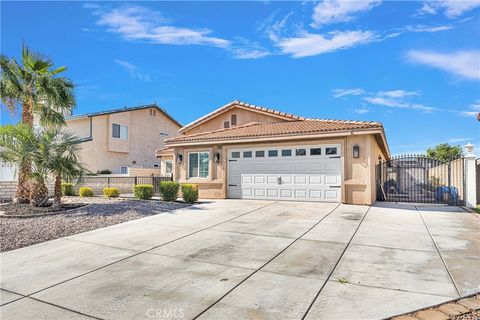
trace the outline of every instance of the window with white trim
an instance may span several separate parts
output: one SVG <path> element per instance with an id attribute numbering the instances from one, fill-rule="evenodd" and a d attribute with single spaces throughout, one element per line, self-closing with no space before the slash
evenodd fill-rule
<path id="1" fill-rule="evenodd" d="M 128 126 L 116 124 L 112 124 L 112 137 L 115 138 L 124 139 L 128 139 Z"/>
<path id="2" fill-rule="evenodd" d="M 120 173 L 123 174 L 128 174 L 128 167 L 126 166 L 121 166 L 120 169 Z"/>
<path id="3" fill-rule="evenodd" d="M 209 176 L 209 152 L 190 152 L 189 155 L 188 168 L 189 178 L 205 178 Z"/>
<path id="4" fill-rule="evenodd" d="M 171 174 L 173 171 L 173 162 L 172 160 L 169 160 L 165 161 L 165 173 L 167 174 Z"/>

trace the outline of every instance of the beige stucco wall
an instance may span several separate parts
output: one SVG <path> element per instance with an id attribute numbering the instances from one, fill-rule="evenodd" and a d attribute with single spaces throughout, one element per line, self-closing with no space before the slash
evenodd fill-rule
<path id="1" fill-rule="evenodd" d="M 378 161 L 378 156 L 382 154 L 372 134 L 366 134 L 364 135 L 350 135 L 336 138 L 299 140 L 294 140 L 281 142 L 232 144 L 220 146 L 216 145 L 199 147 L 178 147 L 174 148 L 175 157 L 179 154 L 183 155 L 183 160 L 182 164 L 174 163 L 174 180 L 184 183 L 195 183 L 199 185 L 200 198 L 227 198 L 227 157 L 229 149 L 293 146 L 300 145 L 337 144 L 341 145 L 341 154 L 343 161 L 342 184 L 342 202 L 354 204 L 364 204 L 369 205 L 375 202 L 376 195 L 375 182 L 375 165 Z M 210 155 L 209 159 L 210 177 L 201 179 L 197 178 L 190 179 L 187 177 L 188 159 L 188 152 L 195 151 L 208 151 Z M 360 157 L 356 159 L 353 158 L 352 148 L 356 143 L 360 148 Z M 221 154 L 221 159 L 218 164 L 214 162 L 214 154 L 218 152 Z"/>
<path id="2" fill-rule="evenodd" d="M 236 113 L 237 117 L 237 126 L 247 124 L 253 122 L 270 123 L 286 121 L 282 119 L 271 115 L 266 115 L 258 112 L 252 111 L 237 107 L 235 107 L 219 115 L 212 118 L 204 123 L 182 133 L 186 135 L 222 129 L 224 128 L 224 121 L 231 121 L 231 115 Z"/>
<path id="3" fill-rule="evenodd" d="M 107 169 L 115 173 L 120 173 L 120 166 L 141 166 L 146 167 L 160 164 L 160 160 L 155 157 L 155 150 L 163 148 L 165 139 L 174 137 L 179 135 L 178 130 L 180 127 L 173 121 L 157 110 L 156 116 L 150 116 L 149 109 L 136 110 L 92 117 L 92 134 L 93 140 L 82 143 L 81 156 L 83 161 L 91 171 L 95 172 L 99 170 Z M 72 132 L 82 137 L 88 137 L 90 125 L 89 118 L 67 120 L 68 129 Z M 120 124 L 128 126 L 128 139 L 124 140 L 112 137 L 112 123 Z M 169 134 L 168 136 L 160 135 L 160 132 Z"/>

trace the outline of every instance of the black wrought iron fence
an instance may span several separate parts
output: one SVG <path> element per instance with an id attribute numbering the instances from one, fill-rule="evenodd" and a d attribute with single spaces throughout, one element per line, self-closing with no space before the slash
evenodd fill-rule
<path id="1" fill-rule="evenodd" d="M 464 193 L 465 187 L 464 158 L 458 158 L 447 161 L 443 161 L 427 157 L 423 155 L 402 155 L 380 163 L 376 167 L 377 196 L 377 200 L 381 201 L 398 202 L 433 203 L 455 205 L 463 205 L 465 197 Z"/>
<path id="2" fill-rule="evenodd" d="M 133 186 L 141 184 L 148 184 L 153 185 L 155 194 L 159 194 L 160 181 L 171 181 L 173 180 L 172 176 L 141 177 L 112 177 L 90 176 L 84 176 L 81 180 L 77 181 L 76 186 L 78 188 L 83 186 L 92 188 L 95 193 L 101 193 L 105 187 L 111 187 L 118 188 L 120 193 L 133 193 Z"/>

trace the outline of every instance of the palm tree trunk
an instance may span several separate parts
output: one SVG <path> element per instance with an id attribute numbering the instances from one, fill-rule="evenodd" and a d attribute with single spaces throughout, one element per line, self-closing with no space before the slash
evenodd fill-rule
<path id="1" fill-rule="evenodd" d="M 29 203 L 31 194 L 30 178 L 31 172 L 31 161 L 25 161 L 19 169 L 19 173 L 17 181 L 17 186 L 14 201 L 16 203 Z M 22 112 L 22 123 L 31 127 L 33 126 L 33 104 L 31 100 L 23 101 Z"/>
<path id="2" fill-rule="evenodd" d="M 17 186 L 14 199 L 14 203 L 30 203 L 30 181 L 29 183 L 31 168 L 31 162 L 27 161 L 20 166 L 17 182 Z"/>
<path id="3" fill-rule="evenodd" d="M 48 189 L 45 184 L 45 182 L 41 179 L 32 179 L 31 184 L 31 191 L 30 193 L 31 197 L 30 201 L 33 206 L 41 207 L 46 205 L 48 201 Z"/>
<path id="4" fill-rule="evenodd" d="M 30 99 L 26 99 L 28 100 L 23 101 L 22 108 L 22 114 L 21 123 L 28 126 L 33 127 L 33 101 Z"/>
<path id="5" fill-rule="evenodd" d="M 56 210 L 60 210 L 61 208 L 61 198 L 62 194 L 61 185 L 61 176 L 59 175 L 57 175 L 55 179 L 54 196 L 53 205 L 53 209 Z"/>

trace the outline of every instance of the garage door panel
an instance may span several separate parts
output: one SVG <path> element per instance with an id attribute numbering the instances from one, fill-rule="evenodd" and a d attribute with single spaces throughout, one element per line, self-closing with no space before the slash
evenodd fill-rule
<path id="1" fill-rule="evenodd" d="M 280 189 L 280 197 L 283 198 L 292 198 L 293 194 L 293 190 L 291 189 Z"/>
<path id="2" fill-rule="evenodd" d="M 310 199 L 320 200 L 322 199 L 322 195 L 323 191 L 321 190 L 309 190 L 309 195 Z"/>
<path id="3" fill-rule="evenodd" d="M 327 185 L 338 185 L 342 182 L 340 182 L 340 177 L 336 175 L 325 175 L 324 183 Z"/>
<path id="4" fill-rule="evenodd" d="M 323 170 L 327 172 L 338 172 L 339 170 L 339 162 L 332 159 L 327 161 L 324 164 Z"/>
<path id="5" fill-rule="evenodd" d="M 256 189 L 258 188 L 254 189 L 254 195 L 257 197 L 265 197 L 266 195 L 265 189 L 261 188 L 263 189 Z"/>
<path id="6" fill-rule="evenodd" d="M 242 188 L 242 196 L 245 197 L 252 197 L 253 193 L 251 188 Z"/>
<path id="7" fill-rule="evenodd" d="M 249 175 L 243 174 L 241 177 L 241 183 L 244 184 L 249 184 L 253 182 L 253 175 Z"/>
<path id="8" fill-rule="evenodd" d="M 309 177 L 309 181 L 310 185 L 321 185 L 323 183 L 322 178 L 322 176 L 320 175 L 312 175 L 310 176 Z"/>
<path id="9" fill-rule="evenodd" d="M 329 200 L 333 201 L 337 199 L 339 195 L 339 190 L 331 189 L 327 189 L 329 190 L 325 190 L 325 197 L 323 197 L 327 200 Z"/>
<path id="10" fill-rule="evenodd" d="M 267 197 L 274 198 L 278 198 L 279 194 L 279 190 L 277 189 L 267 189 Z"/>
<path id="11" fill-rule="evenodd" d="M 323 170 L 322 169 L 322 163 L 317 161 L 309 163 L 309 169 L 314 172 L 317 171 Z"/>
<path id="12" fill-rule="evenodd" d="M 305 189 L 296 189 L 295 192 L 295 198 L 300 199 L 306 199 L 307 197 L 307 190 Z"/>
<path id="13" fill-rule="evenodd" d="M 291 175 L 282 175 L 280 176 L 281 182 L 282 185 L 288 184 L 292 184 L 293 180 Z"/>
<path id="14" fill-rule="evenodd" d="M 254 183 L 258 183 L 263 184 L 265 183 L 265 176 L 261 175 L 255 175 L 254 178 Z"/>
<path id="15" fill-rule="evenodd" d="M 277 176 L 273 176 L 269 175 L 271 176 L 267 176 L 267 184 L 277 184 L 278 182 L 278 178 Z"/>
<path id="16" fill-rule="evenodd" d="M 296 175 L 295 177 L 294 175 L 294 182 L 296 185 L 301 184 L 307 184 L 307 179 L 308 181 L 306 174 L 305 176 L 303 175 L 299 175 L 301 176 Z"/>

